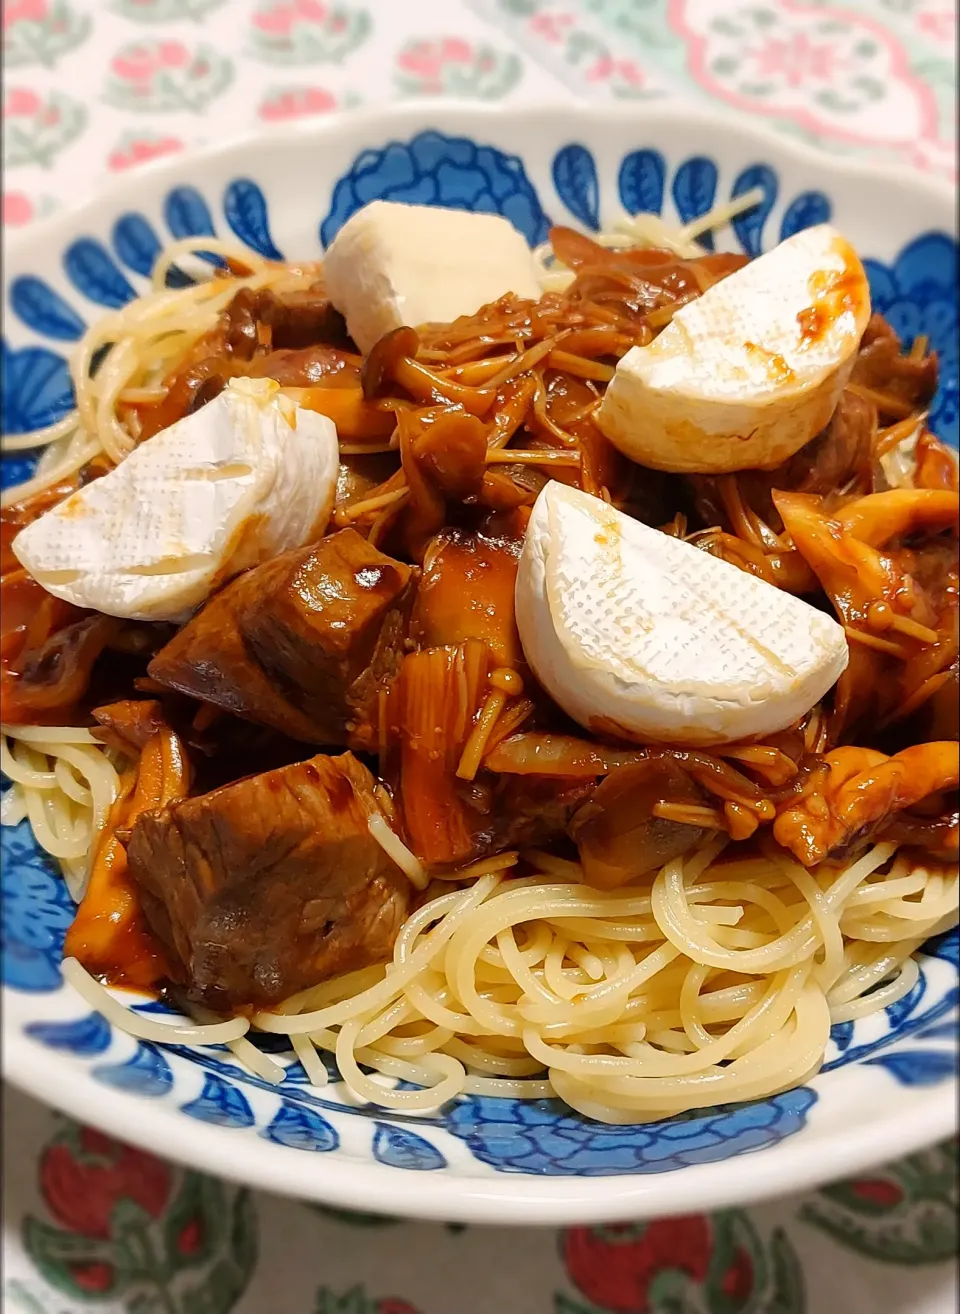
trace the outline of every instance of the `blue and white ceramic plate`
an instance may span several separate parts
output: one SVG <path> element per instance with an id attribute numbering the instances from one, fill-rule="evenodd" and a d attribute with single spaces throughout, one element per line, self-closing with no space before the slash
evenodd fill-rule
<path id="1" fill-rule="evenodd" d="M 58 963 L 72 909 L 63 882 L 35 847 L 25 824 L 3 833 L 3 1031 L 6 1074 L 15 1084 L 87 1122 L 191 1165 L 271 1190 L 358 1209 L 456 1220 L 558 1224 L 710 1209 L 790 1192 L 888 1160 L 951 1134 L 956 1120 L 958 941 L 955 931 L 926 946 L 920 979 L 909 995 L 876 1017 L 835 1027 L 825 1068 L 810 1085 L 759 1102 L 643 1127 L 605 1127 L 588 1123 L 557 1104 L 468 1097 L 435 1116 L 403 1117 L 353 1102 L 338 1083 L 316 1093 L 290 1058 L 283 1083 L 274 1088 L 237 1067 L 226 1050 L 190 1052 L 141 1044 L 115 1031 L 63 984 Z M 831 217 L 866 259 L 875 305 L 907 340 L 925 332 L 941 358 L 941 383 L 930 422 L 956 445 L 958 400 L 955 210 L 952 195 L 910 176 L 862 169 L 722 120 L 673 110 L 488 110 L 439 104 L 330 120 L 306 131 L 276 132 L 150 169 L 78 209 L 31 230 L 7 255 L 4 274 L 3 426 L 19 433 L 56 421 L 71 403 L 65 358 L 87 323 L 137 294 L 163 243 L 193 234 L 234 235 L 268 257 L 314 258 L 356 208 L 379 197 L 503 213 L 535 244 L 555 221 L 591 229 L 620 210 L 661 211 L 671 221 L 686 222 L 725 198 L 760 184 L 766 199 L 719 242 L 755 254 L 805 226 Z M 4 483 L 25 477 L 25 460 L 4 463 Z"/>

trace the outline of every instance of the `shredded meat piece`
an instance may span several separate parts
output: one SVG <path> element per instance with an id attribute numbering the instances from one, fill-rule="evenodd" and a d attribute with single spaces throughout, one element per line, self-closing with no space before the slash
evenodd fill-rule
<path id="1" fill-rule="evenodd" d="M 246 360 L 233 355 L 209 355 L 184 366 L 166 382 L 164 400 L 154 403 L 139 403 L 131 408 L 136 411 L 140 426 L 140 441 L 144 441 L 185 416 L 194 412 L 219 395 L 229 380 L 239 377 L 272 378 L 283 387 L 327 391 L 336 385 L 345 392 L 359 384 L 359 359 L 337 348 L 319 345 L 305 348 L 277 350 Z M 321 405 L 313 405 L 312 409 L 325 411 Z"/>
<path id="2" fill-rule="evenodd" d="M 960 661 L 955 660 L 950 667 L 934 676 L 931 681 L 935 686 L 930 694 L 900 726 L 899 745 L 904 747 L 911 743 L 919 743 L 960 738 Z"/>
<path id="3" fill-rule="evenodd" d="M 557 791 L 568 791 L 575 781 L 583 786 L 579 805 L 568 817 L 567 832 L 577 843 L 587 880 L 601 888 L 616 887 L 689 850 L 711 832 L 724 831 L 737 840 L 747 839 L 775 819 L 777 807 L 815 787 L 818 775 L 825 770 L 818 756 L 821 716 L 815 709 L 806 719 L 762 744 L 729 744 L 712 753 L 668 747 L 627 748 L 596 744 L 562 733 L 528 731 L 505 738 L 485 756 L 485 769 L 510 781 L 507 795 L 512 799 L 520 781 L 553 779 Z"/>
<path id="4" fill-rule="evenodd" d="M 843 391 L 827 428 L 777 469 L 770 472 L 746 472 L 738 478 L 749 503 L 757 509 L 756 493 L 766 484 L 766 504 L 763 509 L 774 526 L 779 528 L 781 523 L 769 496 L 772 489 L 812 493 L 833 498 L 851 493 L 865 494 L 875 491 L 874 448 L 877 430 L 877 412 L 873 402 L 849 391 Z"/>
<path id="5" fill-rule="evenodd" d="M 338 513 L 346 511 L 355 503 L 367 499 L 372 493 L 392 472 L 393 460 L 389 455 L 350 455 L 341 457 L 334 508 L 334 520 L 338 521 Z"/>
<path id="6" fill-rule="evenodd" d="M 90 685 L 95 663 L 109 643 L 119 634 L 123 624 L 116 619 L 81 610 L 50 595 L 22 569 L 2 576 L 0 589 L 0 715 L 7 724 L 55 723 L 68 721 Z"/>
<path id="7" fill-rule="evenodd" d="M 666 797 L 676 804 L 703 808 L 706 796 L 677 762 L 667 758 L 649 759 L 613 770 L 572 818 L 569 832 L 577 844 L 586 881 L 600 889 L 614 889 L 693 849 L 709 832 L 709 828 L 658 817 L 654 810 Z"/>
<path id="8" fill-rule="evenodd" d="M 221 327 L 228 353 L 242 360 L 251 360 L 255 355 L 282 350 L 307 348 L 321 342 L 347 347 L 349 342 L 343 318 L 324 294 L 322 281 L 310 288 L 278 295 L 270 289 L 240 288 L 223 313 Z"/>
<path id="9" fill-rule="evenodd" d="M 851 376 L 851 383 L 865 387 L 887 399 L 885 404 L 877 402 L 878 408 L 888 420 L 899 419 L 913 411 L 923 410 L 929 405 L 937 386 L 938 364 L 936 353 L 930 352 L 920 358 L 903 354 L 900 340 L 890 324 L 880 314 L 873 314 L 869 320 Z"/>
<path id="10" fill-rule="evenodd" d="M 688 475 L 696 516 L 708 529 L 693 536 L 697 545 L 778 587 L 794 593 L 809 594 L 818 590 L 817 580 L 787 536 L 773 495 L 775 490 L 823 495 L 823 505 L 829 508 L 854 494 L 861 495 L 875 491 L 877 468 L 873 457 L 878 421 L 874 403 L 845 390 L 826 429 L 781 466 L 771 471 L 750 470 L 722 476 Z"/>
<path id="11" fill-rule="evenodd" d="M 838 857 L 871 837 L 891 814 L 902 812 L 943 791 L 955 790 L 960 778 L 960 748 L 956 742 L 936 742 L 913 746 L 890 758 L 875 750 L 846 747 L 837 748 L 825 756 L 828 774 L 822 788 L 786 805 L 779 813 L 773 827 L 774 838 L 808 867 L 828 857 Z"/>
<path id="12" fill-rule="evenodd" d="M 160 684 L 309 743 L 372 748 L 378 743 L 379 693 L 390 681 L 401 654 L 411 596 L 411 568 L 380 553 L 349 528 L 285 554 L 239 577 L 214 596 L 153 659 L 147 673 Z"/>
<path id="13" fill-rule="evenodd" d="M 223 312 L 216 327 L 198 341 L 185 359 L 181 360 L 165 381 L 162 401 L 137 403 L 129 408 L 136 414 L 141 442 L 217 397 L 230 379 L 241 376 L 274 378 L 283 386 L 302 388 L 359 386 L 361 358 L 353 353 L 342 318 L 318 287 L 279 296 L 269 289 L 240 288 Z"/>
<path id="14" fill-rule="evenodd" d="M 695 258 L 677 257 L 667 250 L 644 248 L 611 250 L 601 246 L 588 237 L 567 227 L 558 226 L 551 229 L 550 239 L 557 258 L 575 271 L 576 279 L 568 296 L 602 305 L 612 302 L 626 308 L 630 314 L 639 316 L 667 303 L 683 304 L 723 277 L 748 263 L 749 257 L 729 254 L 710 254 Z"/>
<path id="15" fill-rule="evenodd" d="M 424 648 L 405 657 L 387 706 L 387 776 L 393 783 L 398 815 L 408 844 L 429 869 L 449 869 L 516 845 L 542 844 L 561 837 L 575 810 L 591 793 L 594 782 L 573 771 L 564 776 L 535 770 L 519 777 L 482 770 L 464 779 L 459 773 L 464 753 L 490 692 L 488 676 L 497 659 L 479 626 L 476 636 L 455 644 Z M 512 727 L 522 724 L 533 710 L 529 700 L 519 697 L 509 699 L 499 715 Z"/>
<path id="16" fill-rule="evenodd" d="M 955 807 L 935 817 L 918 816 L 908 811 L 895 813 L 877 827 L 873 837 L 879 842 L 892 842 L 900 846 L 900 851 L 908 850 L 916 864 L 928 867 L 934 862 L 940 862 L 955 871 L 960 851 L 960 809 Z"/>
<path id="17" fill-rule="evenodd" d="M 494 853 L 504 849 L 538 847 L 551 844 L 566 835 L 577 812 L 594 794 L 594 781 L 568 777 L 525 775 L 522 780 L 503 777 L 492 793 L 490 829 L 483 837 L 482 852 Z"/>
<path id="18" fill-rule="evenodd" d="M 243 780 L 200 797 L 181 800 L 142 815 L 135 824 L 128 848 L 130 869 L 140 891 L 144 913 L 169 958 L 171 975 L 191 998 L 219 1012 L 271 1006 L 331 976 L 385 960 L 409 908 L 412 886 L 368 831 L 368 818 L 378 812 L 372 775 L 350 753 L 335 757 L 323 756 Z"/>
<path id="19" fill-rule="evenodd" d="M 836 688 L 831 732 L 834 743 L 867 723 L 871 729 L 911 713 L 940 687 L 941 677 L 957 659 L 958 617 L 958 585 L 955 538 L 958 509 L 956 494 L 940 489 L 896 489 L 857 499 L 829 516 L 818 499 L 795 493 L 774 493 L 774 499 L 793 542 L 829 596 L 851 640 L 850 661 Z M 917 547 L 901 546 L 920 536 Z"/>

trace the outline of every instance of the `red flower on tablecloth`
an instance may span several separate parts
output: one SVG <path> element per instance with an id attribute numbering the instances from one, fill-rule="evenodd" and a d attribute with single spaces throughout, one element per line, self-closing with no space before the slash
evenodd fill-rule
<path id="1" fill-rule="evenodd" d="M 875 1178 L 854 1180 L 848 1184 L 851 1195 L 869 1207 L 880 1209 L 889 1209 L 899 1204 L 904 1199 L 904 1192 L 898 1184 L 888 1179 Z"/>
<path id="2" fill-rule="evenodd" d="M 917 30 L 927 37 L 932 37 L 936 43 L 946 46 L 952 50 L 956 43 L 956 8 L 951 5 L 944 5 L 943 9 L 923 9 L 917 15 Z"/>
<path id="3" fill-rule="evenodd" d="M 702 1282 L 708 1270 L 711 1247 L 710 1221 L 703 1215 L 694 1215 L 667 1221 L 569 1229 L 562 1238 L 562 1256 L 571 1280 L 592 1301 L 603 1309 L 628 1314 L 649 1314 L 649 1284 L 665 1269 L 684 1274 L 696 1282 Z"/>
<path id="4" fill-rule="evenodd" d="M 147 1153 L 116 1142 L 94 1129 L 70 1126 L 60 1133 L 46 1149 L 39 1162 L 39 1188 L 51 1215 L 68 1232 L 64 1232 L 29 1217 L 24 1222 L 24 1241 L 28 1252 L 54 1283 L 70 1291 L 89 1296 L 116 1294 L 123 1286 L 131 1267 L 123 1240 L 132 1220 L 160 1219 L 171 1197 L 172 1175 L 166 1164 Z"/>
<path id="5" fill-rule="evenodd" d="M 227 87 L 233 76 L 233 63 L 222 56 L 211 46 L 203 44 L 193 49 L 176 40 L 152 41 L 131 43 L 116 53 L 111 62 L 105 99 L 122 109 L 156 111 L 185 110 L 199 112 Z"/>
<path id="6" fill-rule="evenodd" d="M 184 143 L 177 137 L 144 132 L 125 134 L 109 154 L 107 162 L 111 171 L 121 171 L 163 156 L 175 153 L 183 149 Z"/>
<path id="7" fill-rule="evenodd" d="M 6 167 L 34 164 L 49 168 L 56 155 L 82 131 L 86 121 L 86 111 L 82 104 L 57 92 L 43 97 L 29 87 L 8 87 L 3 100 L 4 137 L 3 146 L 3 160 Z"/>
<path id="8" fill-rule="evenodd" d="M 3 9 L 2 22 L 4 31 L 22 21 L 41 23 L 46 19 L 48 12 L 47 0 L 9 0 Z"/>
<path id="9" fill-rule="evenodd" d="M 834 1241 L 881 1262 L 916 1265 L 942 1262 L 955 1257 L 958 1196 L 958 1149 L 956 1140 L 906 1158 L 875 1174 L 829 1185 L 807 1198 L 800 1211 L 800 1219 L 825 1231 Z"/>
<path id="10" fill-rule="evenodd" d="M 85 1236 L 108 1238 L 111 1233 L 111 1214 L 119 1199 L 132 1199 L 152 1217 L 160 1217 L 171 1193 L 171 1175 L 167 1165 L 146 1152 L 121 1144 L 90 1128 L 81 1128 L 77 1134 L 68 1133 L 48 1147 L 40 1161 L 40 1188 L 52 1216 L 64 1226 Z"/>
<path id="11" fill-rule="evenodd" d="M 3 115 L 4 119 L 19 118 L 33 118 L 41 108 L 42 104 L 41 98 L 34 92 L 27 88 L 13 88 L 8 91 L 3 103 Z"/>
<path id="12" fill-rule="evenodd" d="M 347 4 L 327 3 L 323 0 L 258 0 L 251 22 L 251 48 L 254 55 L 270 62 L 294 65 L 318 62 L 339 62 L 365 39 L 371 29 L 371 19 L 367 9 Z"/>
<path id="13" fill-rule="evenodd" d="M 569 1229 L 561 1236 L 561 1252 L 570 1280 L 590 1303 L 588 1307 L 562 1293 L 557 1293 L 556 1314 L 670 1314 L 674 1311 L 703 1308 L 721 1314 L 765 1314 L 775 1308 L 779 1314 L 802 1314 L 805 1306 L 801 1269 L 784 1233 L 777 1231 L 764 1240 L 744 1211 L 735 1210 L 713 1215 L 699 1215 L 635 1224 Z"/>
<path id="14" fill-rule="evenodd" d="M 64 0 L 5 0 L 2 16 L 3 38 L 3 58 L 8 65 L 39 64 L 52 67 L 59 56 L 74 48 L 85 40 L 90 30 L 90 19 L 86 14 L 78 13 Z"/>
<path id="15" fill-rule="evenodd" d="M 427 89 L 428 84 L 434 84 L 430 89 L 441 90 L 444 70 L 458 66 L 468 66 L 472 63 L 474 52 L 470 43 L 460 38 L 449 37 L 433 41 L 417 41 L 407 45 L 398 56 L 398 67 L 419 81 L 423 89 Z"/>
<path id="16" fill-rule="evenodd" d="M 21 192 L 3 193 L 2 200 L 2 225 L 14 227 L 28 224 L 33 217 L 34 212 L 33 203 L 27 195 Z"/>
<path id="17" fill-rule="evenodd" d="M 305 87 L 300 86 L 270 90 L 260 104 L 257 111 L 259 117 L 266 122 L 279 122 L 327 112 L 337 107 L 337 99 L 331 92 L 319 87 Z"/>
<path id="18" fill-rule="evenodd" d="M 576 23 L 576 16 L 572 13 L 554 13 L 542 12 L 531 17 L 529 26 L 532 34 L 552 43 L 559 43 L 565 39 L 568 29 Z"/>
<path id="19" fill-rule="evenodd" d="M 406 94 L 430 94 L 443 93 L 493 99 L 503 96 L 517 81 L 523 72 L 520 60 L 513 52 L 501 52 L 485 44 L 476 46 L 458 37 L 445 37 L 440 39 L 415 41 L 404 47 L 398 55 L 396 82 L 398 90 Z"/>
<path id="20" fill-rule="evenodd" d="M 130 83 L 148 86 L 165 71 L 183 68 L 190 60 L 190 53 L 186 46 L 176 41 L 148 42 L 128 46 L 111 61 L 111 69 L 116 76 Z"/>
<path id="21" fill-rule="evenodd" d="M 954 47 L 956 39 L 957 17 L 955 6 L 945 6 L 938 9 L 922 10 L 916 17 L 916 26 L 921 33 L 950 48 Z"/>
<path id="22" fill-rule="evenodd" d="M 121 1144 L 94 1130 L 67 1124 L 45 1149 L 38 1165 L 39 1189 L 55 1225 L 27 1214 L 23 1221 L 23 1243 L 28 1254 L 46 1281 L 74 1298 L 121 1300 L 125 1309 L 161 1310 L 182 1314 L 232 1309 L 247 1285 L 257 1258 L 256 1220 L 249 1194 L 195 1173 L 179 1173 L 150 1153 Z"/>
<path id="23" fill-rule="evenodd" d="M 616 97 L 638 97 L 658 93 L 658 89 L 651 87 L 647 74 L 643 67 L 634 60 L 616 58 L 608 52 L 598 56 L 585 72 L 585 81 L 595 85 L 606 85 Z"/>
<path id="24" fill-rule="evenodd" d="M 283 3 L 270 7 L 261 7 L 255 14 L 252 21 L 254 26 L 265 32 L 288 35 L 299 21 L 304 21 L 317 24 L 323 23 L 328 17 L 328 6 L 317 0 L 293 0 L 293 3 Z"/>

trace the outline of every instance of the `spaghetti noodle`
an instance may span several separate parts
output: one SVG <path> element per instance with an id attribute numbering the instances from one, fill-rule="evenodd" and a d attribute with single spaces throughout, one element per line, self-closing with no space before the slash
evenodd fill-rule
<path id="1" fill-rule="evenodd" d="M 6 826 L 28 818 L 38 845 L 59 861 L 72 897 L 78 902 L 83 897 L 92 853 L 111 807 L 119 793 L 119 776 L 110 752 L 87 729 L 72 727 L 0 726 L 0 769 L 12 783 L 0 805 L 0 819 Z"/>
<path id="2" fill-rule="evenodd" d="M 877 845 L 849 866 L 822 865 L 802 886 L 769 858 L 729 858 L 716 841 L 691 858 L 667 864 L 648 892 L 600 892 L 582 883 L 576 864 L 507 882 L 491 872 L 466 889 L 430 898 L 400 931 L 391 965 L 319 985 L 273 1012 L 254 1015 L 253 1027 L 308 1040 L 333 1053 L 353 1092 L 388 1108 L 426 1109 L 459 1092 L 508 1094 L 520 1098 L 557 1094 L 583 1113 L 607 1122 L 652 1120 L 696 1107 L 772 1093 L 803 1081 L 820 1066 L 831 1023 L 886 1006 L 904 994 L 917 978 L 910 952 L 954 918 L 957 878 L 938 888 L 922 870 L 879 900 L 894 845 Z M 859 941 L 851 917 L 859 893 L 871 892 L 889 920 L 887 944 Z M 426 1086 L 422 1093 L 394 1092 L 362 1076 L 358 1064 Z"/>

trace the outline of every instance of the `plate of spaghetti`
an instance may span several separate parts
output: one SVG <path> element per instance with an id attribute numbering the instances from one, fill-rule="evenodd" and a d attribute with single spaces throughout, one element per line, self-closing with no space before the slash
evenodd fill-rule
<path id="1" fill-rule="evenodd" d="M 450 1219 L 551 1223 L 675 1213 L 783 1194 L 893 1158 L 951 1133 L 956 1121 L 958 868 L 957 249 L 950 193 L 683 111 L 493 111 L 448 106 L 354 115 L 165 163 L 26 234 L 6 259 L 2 539 L 3 992 L 6 1076 L 45 1101 L 161 1153 L 258 1186 L 353 1208 Z"/>

